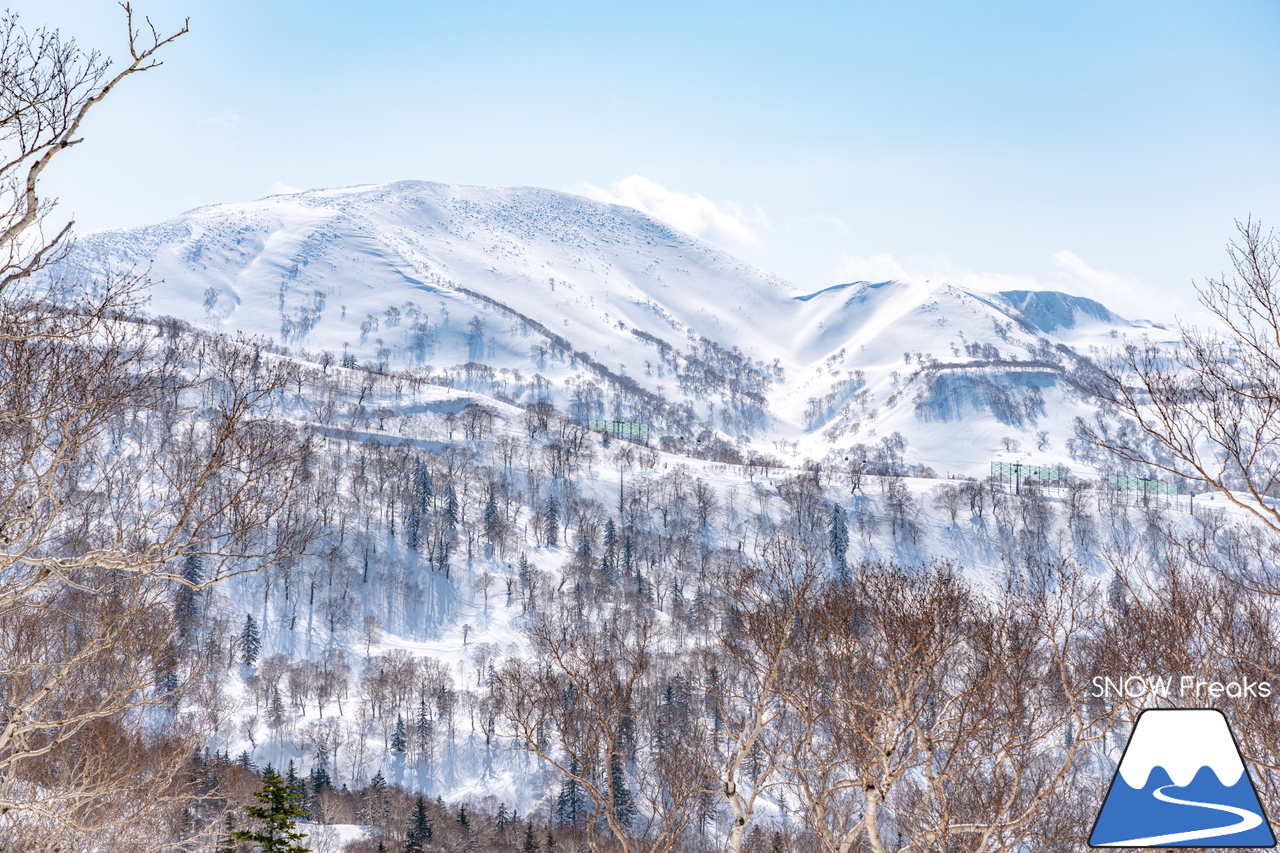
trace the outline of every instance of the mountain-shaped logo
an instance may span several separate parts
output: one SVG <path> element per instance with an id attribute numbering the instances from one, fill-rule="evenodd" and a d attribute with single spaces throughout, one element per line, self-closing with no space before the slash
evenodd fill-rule
<path id="1" fill-rule="evenodd" d="M 1225 716 L 1216 709 L 1147 709 L 1140 714 L 1088 841 L 1091 847 L 1213 847 L 1243 848 L 1274 847 L 1276 842 Z"/>

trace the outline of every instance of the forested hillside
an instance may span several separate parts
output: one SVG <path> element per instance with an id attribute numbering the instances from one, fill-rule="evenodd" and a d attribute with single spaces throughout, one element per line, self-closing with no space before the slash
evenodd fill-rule
<path id="1" fill-rule="evenodd" d="M 1211 483 L 1127 415 L 1116 371 L 1170 363 L 1169 330 L 1123 320 L 1096 303 L 1056 293 L 973 294 L 944 285 L 858 282 L 803 295 L 641 215 L 544 191 L 497 191 L 415 184 L 274 198 L 240 208 L 200 210 L 159 229 L 97 234 L 6 301 L 9 410 L 35 416 L 13 434 L 9 518 L 39 506 L 41 523 L 10 521 L 11 608 L 5 613 L 9 659 L 37 662 L 7 682 L 12 729 L 7 828 L 34 844 L 111 836 L 115 849 L 246 848 L 262 823 L 255 794 L 290 802 L 312 849 L 679 850 L 1054 850 L 1083 840 L 1136 711 L 1149 703 L 1198 704 L 1206 697 L 1099 689 L 1100 680 L 1190 673 L 1203 682 L 1271 679 L 1268 538 L 1248 523 L 1270 506 L 1240 477 Z M 1264 794 L 1273 796 L 1269 702 L 1233 709 Z M 566 245 L 579 266 L 544 280 L 510 269 L 549 264 Z M 755 292 L 723 320 L 710 306 L 745 280 Z M 304 323 L 289 307 L 304 276 L 314 297 Z M 122 263 L 154 263 L 158 281 L 112 272 Z M 667 287 L 668 265 L 700 282 L 691 290 Z M 380 269 L 391 234 L 405 243 Z M 498 252 L 495 233 L 526 236 Z M 388 227 L 388 205 L 413 221 Z"/>
<path id="2" fill-rule="evenodd" d="M 182 813 L 214 835 L 226 829 L 222 809 L 243 802 L 268 764 L 287 775 L 316 825 L 362 825 L 365 843 L 404 846 L 421 797 L 437 846 L 597 845 L 605 849 L 935 849 L 947 839 L 975 851 L 1081 837 L 1140 697 L 1093 696 L 1097 674 L 1229 671 L 1265 681 L 1271 615 L 1258 595 L 1193 571 L 1208 560 L 1246 573 L 1256 568 L 1260 542 L 1213 500 L 1119 489 L 1060 465 L 1058 482 L 997 477 L 948 479 L 916 461 L 901 434 L 799 460 L 715 442 L 667 449 L 593 430 L 545 399 L 523 405 L 452 386 L 447 372 L 384 371 L 306 360 L 273 345 L 220 338 L 171 319 L 121 324 L 183 388 L 157 402 L 160 422 L 200 424 L 238 381 L 254 387 L 260 423 L 288 427 L 293 454 L 283 453 L 276 534 L 294 549 L 277 561 L 194 546 L 172 563 L 169 603 L 157 605 L 175 632 L 138 695 L 154 725 L 200 720 L 193 797 Z M 119 412 L 113 440 L 148 445 L 134 412 Z M 1263 718 L 1244 717 L 1256 755 L 1269 755 Z"/>
<path id="3" fill-rule="evenodd" d="M 27 853 L 236 853 L 504 851 L 508 853 L 905 853 L 1074 850 L 1083 846 L 1138 712 L 1145 707 L 1221 707 L 1265 808 L 1278 803 L 1276 537 L 1280 532 L 1280 243 L 1250 218 L 1229 251 L 1237 274 L 1198 286 L 1212 330 L 1125 319 L 1091 299 L 1044 291 L 977 292 L 938 281 L 856 281 L 806 291 L 636 210 L 537 187 L 487 188 L 412 181 L 303 192 L 196 209 L 154 226 L 73 236 L 41 184 L 46 167 L 79 143 L 86 114 L 189 30 L 145 26 L 124 3 L 128 57 L 115 65 L 59 34 L 0 16 L 0 719 L 0 850 Z M 1236 808 L 1165 797 L 1154 799 L 1264 819 Z M 1197 827 L 1192 841 L 1233 827 Z"/>

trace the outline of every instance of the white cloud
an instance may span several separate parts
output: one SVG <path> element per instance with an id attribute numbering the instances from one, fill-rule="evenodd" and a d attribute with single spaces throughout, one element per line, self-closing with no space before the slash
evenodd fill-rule
<path id="1" fill-rule="evenodd" d="M 1052 255 L 1052 262 L 1068 277 L 1062 288 L 1076 295 L 1086 296 L 1131 319 L 1148 319 L 1158 322 L 1168 322 L 1186 306 L 1179 297 L 1158 293 L 1133 277 L 1096 269 L 1070 250 L 1060 249 Z"/>
<path id="2" fill-rule="evenodd" d="M 299 188 L 291 186 L 277 180 L 272 182 L 271 189 L 271 194 L 275 195 L 280 194 L 292 194 L 304 191 Z"/>
<path id="3" fill-rule="evenodd" d="M 233 128 L 242 122 L 242 118 L 230 110 L 226 110 L 220 115 L 207 118 L 198 123 L 202 126 L 215 126 L 225 128 Z"/>
<path id="4" fill-rule="evenodd" d="M 938 279 L 947 281 L 965 290 L 979 292 L 996 292 L 1014 290 L 1044 290 L 1051 289 L 1032 278 L 1008 274 L 962 270 L 937 275 Z"/>
<path id="5" fill-rule="evenodd" d="M 865 281 L 876 282 L 888 280 L 907 281 L 925 280 L 909 273 L 889 253 L 881 253 L 868 258 L 845 256 L 839 268 L 840 281 Z"/>
<path id="6" fill-rule="evenodd" d="M 1095 269 L 1074 253 L 1061 248 L 1051 256 L 1054 264 L 1074 279 L 1080 288 L 1079 295 L 1087 296 L 1101 302 L 1104 298 L 1132 292 L 1140 287 L 1136 281 L 1110 272 Z"/>
<path id="7" fill-rule="evenodd" d="M 608 190 L 587 184 L 583 194 L 602 202 L 624 205 L 637 209 L 695 236 L 712 240 L 721 240 L 746 245 L 757 245 L 760 241 L 748 224 L 751 220 L 732 204 L 719 206 L 700 195 L 690 195 L 670 190 L 645 177 L 634 175 L 614 183 Z"/>

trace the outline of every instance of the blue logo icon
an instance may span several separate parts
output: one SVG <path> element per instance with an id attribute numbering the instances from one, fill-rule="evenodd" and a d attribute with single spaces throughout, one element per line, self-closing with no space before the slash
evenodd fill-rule
<path id="1" fill-rule="evenodd" d="M 1140 714 L 1089 839 L 1091 847 L 1216 847 L 1239 848 L 1273 847 L 1277 844 L 1224 714 L 1214 709 L 1147 709 Z"/>

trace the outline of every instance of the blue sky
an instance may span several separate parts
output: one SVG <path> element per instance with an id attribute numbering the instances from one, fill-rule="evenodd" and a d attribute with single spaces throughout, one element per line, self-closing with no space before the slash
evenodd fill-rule
<path id="1" fill-rule="evenodd" d="M 1222 271 L 1234 219 L 1252 215 L 1280 225 L 1280 5 L 1273 2 L 702 2 L 247 2 L 243 0 L 138 0 L 135 6 L 168 30 L 190 15 L 192 32 L 168 49 L 166 66 L 135 79 L 97 108 L 80 147 L 64 156 L 47 181 L 83 229 L 157 222 L 197 205 L 255 198 L 282 190 L 413 179 L 486 185 L 537 185 L 639 205 L 808 291 L 855 278 L 917 277 L 988 289 L 1032 287 L 1064 289 L 1102 299 L 1122 313 L 1162 319 L 1195 313 L 1191 282 Z M 123 55 L 123 15 L 110 0 L 23 0 L 10 4 L 27 26 L 52 25 L 111 55 Z"/>

